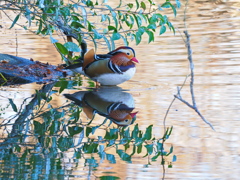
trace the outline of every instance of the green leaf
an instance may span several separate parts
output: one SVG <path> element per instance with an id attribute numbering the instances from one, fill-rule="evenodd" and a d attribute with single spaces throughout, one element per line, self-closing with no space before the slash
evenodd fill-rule
<path id="1" fill-rule="evenodd" d="M 138 124 L 137 123 L 134 127 L 133 132 L 132 130 L 131 138 L 135 139 L 139 136 L 137 136 L 139 132 Z"/>
<path id="2" fill-rule="evenodd" d="M 12 108 L 14 112 L 17 112 L 17 107 L 13 101 L 13 100 L 9 98 L 9 101 Z"/>
<path id="3" fill-rule="evenodd" d="M 59 93 L 59 94 L 65 89 L 68 87 L 68 82 L 70 81 L 60 81 L 57 83 L 61 83 L 60 84 L 59 88 L 60 86 Z"/>
<path id="4" fill-rule="evenodd" d="M 146 4 L 143 2 L 141 2 L 141 8 L 144 8 L 142 9 L 146 10 Z"/>
<path id="5" fill-rule="evenodd" d="M 103 38 L 105 41 L 108 47 L 108 50 L 111 51 L 112 49 L 111 50 L 111 45 L 109 41 L 106 36 L 103 36 Z"/>
<path id="6" fill-rule="evenodd" d="M 92 127 L 92 134 L 96 133 L 94 132 L 100 127 L 98 126 L 94 126 L 96 127 Z"/>
<path id="7" fill-rule="evenodd" d="M 94 33 L 94 39 L 101 39 L 102 37 L 102 35 L 98 33 L 98 31 L 94 29 L 92 30 Z"/>
<path id="8" fill-rule="evenodd" d="M 68 48 L 66 48 L 60 43 L 55 43 L 56 46 L 60 53 L 64 54 L 62 55 L 67 55 L 69 53 L 67 49 Z"/>
<path id="9" fill-rule="evenodd" d="M 69 51 L 76 52 L 80 52 L 80 49 L 77 44 L 76 44 L 72 42 L 68 42 L 64 44 L 64 47 Z"/>
<path id="10" fill-rule="evenodd" d="M 141 20 L 140 16 L 133 14 L 134 17 L 137 23 L 138 29 L 142 24 L 142 18 Z"/>
<path id="11" fill-rule="evenodd" d="M 166 32 L 166 28 L 163 24 L 160 29 L 160 35 Z"/>
<path id="12" fill-rule="evenodd" d="M 148 34 L 149 38 L 148 43 L 152 42 L 153 40 L 154 42 L 154 33 L 152 31 L 148 31 L 147 29 L 146 33 Z"/>
<path id="13" fill-rule="evenodd" d="M 154 14 L 152 15 L 154 16 L 150 17 L 149 22 L 150 24 L 154 24 L 159 21 L 160 16 L 159 18 L 158 14 Z"/>
<path id="14" fill-rule="evenodd" d="M 73 147 L 74 146 L 73 139 L 74 138 L 65 137 L 61 136 L 58 140 L 57 142 L 58 148 L 62 151 L 67 151 L 68 149 Z"/>
<path id="15" fill-rule="evenodd" d="M 166 156 L 170 155 L 173 151 L 173 147 L 172 145 L 168 154 Z"/>
<path id="16" fill-rule="evenodd" d="M 70 136 L 73 136 L 82 132 L 84 128 L 83 127 L 75 126 L 70 126 L 72 127 L 68 127 L 68 129 Z"/>
<path id="17" fill-rule="evenodd" d="M 107 17 L 106 19 L 107 15 L 103 14 L 101 16 L 101 22 L 102 22 L 106 21 Z"/>
<path id="18" fill-rule="evenodd" d="M 92 134 L 92 128 L 91 127 L 87 127 L 86 130 L 86 136 L 88 137 L 91 132 Z"/>
<path id="19" fill-rule="evenodd" d="M 164 3 L 161 5 L 161 7 L 166 8 L 170 8 L 171 7 L 170 4 L 172 4 L 168 1 Z"/>
<path id="20" fill-rule="evenodd" d="M 176 162 L 177 160 L 177 156 L 175 155 L 173 155 L 172 162 Z"/>
<path id="21" fill-rule="evenodd" d="M 138 0 L 135 0 L 136 4 L 136 10 L 140 9 L 139 8 L 139 4 Z"/>
<path id="22" fill-rule="evenodd" d="M 180 0 L 176 0 L 176 4 L 177 8 L 180 8 L 181 7 L 181 3 Z"/>
<path id="23" fill-rule="evenodd" d="M 157 143 L 157 151 L 161 151 L 162 152 L 164 150 L 163 145 L 162 143 L 158 142 Z"/>
<path id="24" fill-rule="evenodd" d="M 116 160 L 114 155 L 110 154 L 106 154 L 106 158 L 109 162 L 110 161 L 111 164 L 116 164 Z"/>
<path id="25" fill-rule="evenodd" d="M 122 0 L 120 0 L 119 5 L 118 4 L 117 8 L 120 8 L 122 4 Z"/>
<path id="26" fill-rule="evenodd" d="M 78 39 L 77 40 L 79 44 L 79 46 L 82 42 L 82 38 L 81 34 L 78 34 Z"/>
<path id="27" fill-rule="evenodd" d="M 142 19 L 145 21 L 146 24 L 148 21 L 147 15 L 143 14 L 138 14 L 141 18 Z"/>
<path id="28" fill-rule="evenodd" d="M 153 0 L 148 0 L 150 4 L 154 5 L 155 4 L 151 1 Z"/>
<path id="29" fill-rule="evenodd" d="M 127 5 L 130 9 L 133 8 L 133 4 L 131 3 L 127 4 Z"/>
<path id="30" fill-rule="evenodd" d="M 58 40 L 54 38 L 50 35 L 51 44 L 52 43 L 57 43 L 58 41 Z"/>
<path id="31" fill-rule="evenodd" d="M 111 43 L 111 50 L 117 49 L 115 47 L 115 43 L 113 39 L 111 38 L 110 37 Z"/>
<path id="32" fill-rule="evenodd" d="M 74 155 L 74 159 L 79 159 L 83 156 L 81 156 L 81 151 L 79 151 L 73 150 L 75 151 Z"/>
<path id="33" fill-rule="evenodd" d="M 107 176 L 99 176 L 99 180 L 119 180 L 120 178 L 116 176 L 113 176 L 109 175 Z"/>
<path id="34" fill-rule="evenodd" d="M 128 40 L 127 42 L 127 38 L 125 38 L 122 34 L 121 37 L 123 39 L 125 47 L 126 46 L 130 45 L 129 44 Z"/>
<path id="35" fill-rule="evenodd" d="M 19 18 L 21 14 L 21 13 L 17 15 L 13 21 L 13 22 L 10 28 L 8 29 L 10 29 L 15 25 Z"/>
<path id="36" fill-rule="evenodd" d="M 136 42 L 136 46 L 137 45 L 141 42 L 141 35 L 138 31 L 135 36 L 134 34 Z"/>
<path id="37" fill-rule="evenodd" d="M 141 26 L 138 30 L 138 31 L 141 35 L 145 33 L 143 32 L 146 32 L 147 28 L 143 26 Z"/>
<path id="38" fill-rule="evenodd" d="M 170 3 L 170 5 L 174 13 L 174 14 L 176 18 L 177 12 L 175 7 L 173 7 L 175 6 Z"/>
<path id="39" fill-rule="evenodd" d="M 28 24 L 30 28 L 31 25 L 31 15 L 30 17 L 31 13 L 30 9 L 26 6 L 24 7 L 26 7 L 25 12 L 24 14 L 27 19 L 28 19 Z"/>
<path id="40" fill-rule="evenodd" d="M 125 138 L 129 138 L 130 136 L 130 132 L 129 127 L 123 127 L 120 134 L 121 137 Z M 121 136 L 121 135 L 122 135 L 123 136 Z"/>
<path id="41" fill-rule="evenodd" d="M 116 12 L 112 10 L 111 13 L 112 17 L 116 19 L 117 13 Z"/>
<path id="42" fill-rule="evenodd" d="M 130 23 L 129 21 L 130 25 L 130 27 L 129 25 L 130 29 L 133 27 L 134 23 L 134 19 L 130 14 L 129 19 L 130 17 Z"/>
<path id="43" fill-rule="evenodd" d="M 108 26 L 108 31 L 114 30 L 112 31 L 116 32 L 117 32 L 117 31 L 116 27 L 112 26 Z"/>
<path id="44" fill-rule="evenodd" d="M 141 144 L 137 146 L 137 152 L 139 155 L 142 151 L 142 144 Z"/>
<path id="45" fill-rule="evenodd" d="M 38 30 L 37 30 L 36 34 L 40 34 L 42 29 L 42 20 L 39 20 Z"/>
<path id="46" fill-rule="evenodd" d="M 48 129 L 50 131 L 49 135 L 53 135 L 57 132 L 59 131 L 60 123 L 60 122 L 56 120 L 54 121 L 53 121 L 51 125 Z"/>
<path id="47" fill-rule="evenodd" d="M 131 154 L 129 155 L 132 156 L 135 154 L 136 150 L 136 145 L 133 145 L 133 149 Z"/>
<path id="48" fill-rule="evenodd" d="M 161 7 L 166 8 L 170 8 L 171 7 L 174 13 L 175 17 L 176 17 L 177 12 L 175 7 L 173 6 L 175 5 L 173 5 L 168 1 L 164 3 L 164 5 L 163 3 Z"/>
<path id="49" fill-rule="evenodd" d="M 153 151 L 153 144 L 149 144 L 145 145 L 145 146 L 149 155 L 151 155 Z"/>
<path id="50" fill-rule="evenodd" d="M 131 156 L 126 153 L 122 150 L 117 150 L 117 152 L 121 159 L 128 162 L 131 162 Z"/>
<path id="51" fill-rule="evenodd" d="M 149 125 L 146 130 L 145 134 L 144 135 L 144 139 L 149 140 L 151 139 L 152 135 L 152 129 L 153 125 Z"/>
<path id="52" fill-rule="evenodd" d="M 113 41 L 118 40 L 122 37 L 121 36 L 119 33 L 113 33 L 112 38 Z"/>
<path id="53" fill-rule="evenodd" d="M 88 20 L 88 31 L 92 31 L 93 27 L 93 26 Z"/>
<path id="54" fill-rule="evenodd" d="M 149 29 L 153 29 L 154 31 L 157 27 L 155 23 L 151 24 L 150 24 L 146 27 Z"/>
<path id="55" fill-rule="evenodd" d="M 92 38 L 92 39 L 94 43 L 95 49 L 96 51 L 97 49 L 97 43 L 91 34 L 88 35 Z"/>
<path id="56" fill-rule="evenodd" d="M 86 26 L 87 18 L 87 12 L 85 8 L 83 7 L 85 6 L 77 6 L 80 7 L 82 11 L 82 15 L 84 22 L 84 26 Z"/>
<path id="57" fill-rule="evenodd" d="M 107 5 L 105 5 L 110 11 L 114 11 L 111 6 Z"/>
<path id="58" fill-rule="evenodd" d="M 172 132 L 173 126 L 171 126 L 169 133 L 168 131 L 168 136 L 170 136 Z"/>
<path id="59" fill-rule="evenodd" d="M 167 24 L 170 30 L 174 30 L 173 31 L 175 35 L 175 29 L 173 25 L 172 26 L 171 22 L 168 21 Z"/>
<path id="60" fill-rule="evenodd" d="M 79 22 L 73 21 L 71 24 L 71 26 L 77 29 L 80 28 L 86 28 Z"/>
<path id="61" fill-rule="evenodd" d="M 117 139 L 118 137 L 118 129 L 110 129 L 110 135 L 112 139 Z"/>
<path id="62" fill-rule="evenodd" d="M 41 123 L 37 121 L 33 121 L 34 129 L 34 133 L 37 135 L 43 135 L 45 132 L 45 124 L 41 124 Z"/>
<path id="63" fill-rule="evenodd" d="M 86 5 L 89 7 L 93 7 L 94 6 L 92 1 L 91 0 L 87 0 Z"/>
<path id="64" fill-rule="evenodd" d="M 105 133 L 104 139 L 109 140 L 111 139 L 110 133 L 107 131 Z"/>
<path id="65" fill-rule="evenodd" d="M 156 161 L 156 160 L 161 154 L 161 152 L 158 152 L 156 155 L 151 158 L 152 161 Z"/>

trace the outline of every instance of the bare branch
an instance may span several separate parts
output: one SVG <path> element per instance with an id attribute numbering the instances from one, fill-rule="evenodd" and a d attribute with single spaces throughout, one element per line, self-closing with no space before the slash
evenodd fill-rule
<path id="1" fill-rule="evenodd" d="M 186 38 L 186 46 L 188 50 L 188 58 L 190 66 L 191 73 L 190 88 L 191 95 L 192 101 L 192 105 L 188 102 L 182 98 L 179 89 L 177 95 L 174 95 L 174 97 L 178 99 L 189 107 L 195 110 L 200 117 L 201 117 L 203 121 L 207 124 L 214 130 L 215 130 L 214 128 L 209 121 L 208 122 L 200 112 L 197 107 L 194 94 L 194 66 L 192 58 L 192 52 L 190 44 L 190 34 L 189 36 L 188 31 L 184 31 Z"/>
<path id="2" fill-rule="evenodd" d="M 192 51 L 190 41 L 190 35 L 189 35 L 187 30 L 183 32 L 184 33 L 186 37 L 186 41 L 183 37 L 181 33 L 180 31 L 180 33 L 187 48 L 188 53 L 188 57 L 190 69 L 190 90 L 192 102 L 192 106 L 190 103 L 183 99 L 180 92 L 182 88 L 185 84 L 186 80 L 187 80 L 188 76 L 186 77 L 184 82 L 182 86 L 180 88 L 178 87 L 177 91 L 177 95 L 174 95 L 174 98 L 170 104 L 165 115 L 164 120 L 164 128 L 165 126 L 165 122 L 170 109 L 172 105 L 176 98 L 185 104 L 196 112 L 206 124 L 207 124 L 214 130 L 215 130 L 211 123 L 205 119 L 203 115 L 200 112 L 197 107 L 194 92 L 194 64 L 192 58 Z M 184 24 L 186 30 L 187 28 L 186 21 L 186 15 L 188 4 L 188 0 L 186 0 L 185 8 L 184 13 Z"/>

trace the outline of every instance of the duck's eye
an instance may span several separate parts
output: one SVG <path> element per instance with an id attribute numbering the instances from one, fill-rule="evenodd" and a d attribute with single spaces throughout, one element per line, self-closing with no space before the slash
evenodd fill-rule
<path id="1" fill-rule="evenodd" d="M 130 55 L 130 53 L 128 52 L 125 54 Z"/>
<path id="2" fill-rule="evenodd" d="M 127 118 L 125 121 L 126 122 L 128 122 Z"/>

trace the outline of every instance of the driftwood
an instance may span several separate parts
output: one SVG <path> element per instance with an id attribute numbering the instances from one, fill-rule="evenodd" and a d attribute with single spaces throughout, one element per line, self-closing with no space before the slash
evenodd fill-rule
<path id="1" fill-rule="evenodd" d="M 9 85 L 22 84 L 35 82 L 40 83 L 45 83 L 49 82 L 54 81 L 61 77 L 72 74 L 71 71 L 63 69 L 63 67 L 61 66 L 56 66 L 39 62 L 40 61 L 35 61 L 31 59 L 27 59 L 19 57 L 6 54 L 0 54 L 0 85 Z"/>

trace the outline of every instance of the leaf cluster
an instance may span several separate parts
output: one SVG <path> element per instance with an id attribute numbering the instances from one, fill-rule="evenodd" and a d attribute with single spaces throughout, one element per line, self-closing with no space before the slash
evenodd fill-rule
<path id="1" fill-rule="evenodd" d="M 134 40 L 137 44 L 141 43 L 145 33 L 148 37 L 148 43 L 153 42 L 156 35 L 161 35 L 166 31 L 167 27 L 174 32 L 176 32 L 171 22 L 169 21 L 167 16 L 162 14 L 163 9 L 171 8 L 175 17 L 177 14 L 176 8 L 180 8 L 181 4 L 179 0 L 175 0 L 175 5 L 168 0 L 161 4 L 152 0 L 145 1 L 143 0 L 136 0 L 132 3 L 124 2 L 120 0 L 113 5 L 109 5 L 107 0 L 100 1 L 100 0 L 74 0 L 66 2 L 63 0 L 54 1 L 50 0 L 39 0 L 31 1 L 21 0 L 15 1 L 5 0 L 5 5 L 1 5 L 2 8 L 8 10 L 13 10 L 17 14 L 12 23 L 11 28 L 18 22 L 21 17 L 25 17 L 28 23 L 22 27 L 28 28 L 34 24 L 37 26 L 36 34 L 49 35 L 52 43 L 54 43 L 59 52 L 65 57 L 67 55 L 71 52 L 77 53 L 81 51 L 82 44 L 91 41 L 93 42 L 96 48 L 99 43 L 104 43 L 111 50 L 115 49 L 116 43 L 121 40 L 127 45 Z M 54 32 L 62 32 L 66 35 L 74 38 L 75 42 L 71 41 L 67 41 L 61 44 L 60 40 L 53 37 Z"/>

